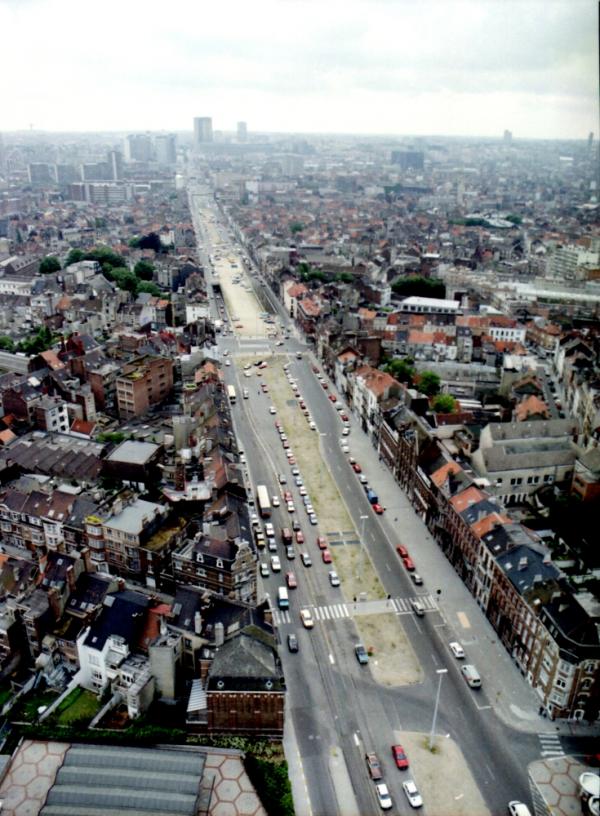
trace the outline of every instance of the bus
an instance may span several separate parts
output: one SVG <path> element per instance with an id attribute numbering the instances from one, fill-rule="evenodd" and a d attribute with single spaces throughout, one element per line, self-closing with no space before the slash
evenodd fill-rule
<path id="1" fill-rule="evenodd" d="M 227 392 L 229 400 L 231 404 L 235 404 L 236 400 L 236 396 L 235 387 L 232 385 L 227 385 Z"/>
<path id="2" fill-rule="evenodd" d="M 265 485 L 257 485 L 257 499 L 259 512 L 262 518 L 268 518 L 271 514 L 271 506 L 267 489 Z"/>

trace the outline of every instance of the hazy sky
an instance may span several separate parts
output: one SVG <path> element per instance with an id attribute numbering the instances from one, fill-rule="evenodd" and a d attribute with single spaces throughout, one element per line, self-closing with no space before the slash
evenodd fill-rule
<path id="1" fill-rule="evenodd" d="M 212 116 L 214 129 L 232 130 L 237 120 L 246 120 L 250 130 L 408 134 L 500 135 L 506 127 L 517 137 L 586 138 L 589 131 L 598 132 L 598 0 L 252 0 L 12 0 L 0 0 L 0 129 L 95 130 L 190 129 L 193 116 Z"/>

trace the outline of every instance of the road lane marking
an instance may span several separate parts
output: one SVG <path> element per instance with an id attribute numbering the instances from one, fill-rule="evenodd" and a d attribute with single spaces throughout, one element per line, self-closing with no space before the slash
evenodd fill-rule
<path id="1" fill-rule="evenodd" d="M 470 629 L 471 625 L 467 616 L 464 612 L 458 612 L 457 615 L 458 619 L 460 623 L 464 629 Z"/>
<path id="2" fill-rule="evenodd" d="M 330 653 L 329 656 L 329 660 L 332 666 L 333 665 L 335 664 L 335 660 L 333 654 Z"/>
<path id="3" fill-rule="evenodd" d="M 353 735 L 353 739 L 356 746 L 358 747 L 360 744 L 360 740 L 356 732 Z"/>

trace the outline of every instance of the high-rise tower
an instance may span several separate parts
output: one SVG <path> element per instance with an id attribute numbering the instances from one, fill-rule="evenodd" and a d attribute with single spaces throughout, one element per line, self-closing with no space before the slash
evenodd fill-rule
<path id="1" fill-rule="evenodd" d="M 194 144 L 197 145 L 205 143 L 209 143 L 213 141 L 212 118 L 208 117 L 196 117 L 194 120 Z"/>

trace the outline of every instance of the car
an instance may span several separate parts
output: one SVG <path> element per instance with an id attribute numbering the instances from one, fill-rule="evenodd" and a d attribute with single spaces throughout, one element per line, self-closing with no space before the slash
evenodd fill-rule
<path id="1" fill-rule="evenodd" d="M 299 487 L 299 492 L 302 497 L 306 497 L 307 495 L 307 488 L 303 485 Z"/>
<path id="2" fill-rule="evenodd" d="M 287 482 L 287 477 L 284 475 L 286 474 L 279 474 L 278 481 L 279 479 L 279 484 L 286 484 Z"/>
<path id="3" fill-rule="evenodd" d="M 375 781 L 381 780 L 383 776 L 382 770 L 376 752 L 369 752 L 365 754 L 365 758 L 370 777 Z"/>
<path id="4" fill-rule="evenodd" d="M 305 403 L 304 400 L 300 400 L 299 403 L 300 407 L 303 409 L 307 408 Z"/>
<path id="5" fill-rule="evenodd" d="M 228 359 L 226 359 L 225 364 L 227 366 L 231 366 L 231 361 Z"/>
<path id="6" fill-rule="evenodd" d="M 531 812 L 527 805 L 517 800 L 513 800 L 508 803 L 508 810 L 509 816 L 531 816 Z"/>
<path id="7" fill-rule="evenodd" d="M 249 397 L 249 393 L 248 389 L 244 388 L 243 391 L 243 397 L 244 399 L 248 399 Z"/>
<path id="8" fill-rule="evenodd" d="M 410 572 L 415 571 L 415 567 L 414 563 L 408 554 L 407 556 L 402 559 L 405 569 Z"/>
<path id="9" fill-rule="evenodd" d="M 415 585 L 419 586 L 423 585 L 423 580 L 421 576 L 417 573 L 416 572 L 412 572 L 411 571 L 410 576 L 412 580 Z"/>
<path id="10" fill-rule="evenodd" d="M 423 804 L 422 798 L 413 780 L 409 780 L 402 783 L 402 787 L 410 805 L 414 808 L 420 808 Z"/>
<path id="11" fill-rule="evenodd" d="M 341 412 L 340 414 L 340 418 L 343 422 L 347 422 L 349 421 L 349 417 L 348 416 L 345 412 Z"/>
<path id="12" fill-rule="evenodd" d="M 272 496 L 271 502 L 273 507 L 279 507 L 280 505 L 280 500 L 278 496 L 274 495 L 275 496 Z"/>
<path id="13" fill-rule="evenodd" d="M 384 783 L 380 783 L 375 786 L 378 801 L 380 806 L 382 810 L 387 810 L 391 809 L 393 805 L 392 800 L 387 787 Z"/>
<path id="14" fill-rule="evenodd" d="M 299 468 L 295 467 L 293 467 L 291 472 L 294 477 L 296 477 L 300 475 L 300 471 Z"/>
<path id="15" fill-rule="evenodd" d="M 326 549 L 322 551 L 322 559 L 324 563 L 328 564 L 332 563 L 332 559 L 331 552 L 327 549 Z"/>
<path id="16" fill-rule="evenodd" d="M 409 762 L 405 752 L 401 745 L 392 745 L 391 747 L 392 755 L 397 767 L 402 770 L 409 768 Z"/>
<path id="17" fill-rule="evenodd" d="M 466 664 L 461 667 L 461 672 L 467 683 L 471 688 L 478 689 L 481 687 L 481 678 L 475 666 L 471 664 Z"/>
<path id="18" fill-rule="evenodd" d="M 280 420 L 276 420 L 275 423 L 275 427 L 279 430 L 282 428 L 282 424 Z"/>
<path id="19" fill-rule="evenodd" d="M 292 491 L 286 490 L 283 495 L 285 501 L 288 502 L 292 502 L 293 500 L 293 496 L 291 492 Z"/>
<path id="20" fill-rule="evenodd" d="M 287 504 L 287 509 L 289 513 L 293 513 L 295 511 L 295 507 L 293 501 L 288 501 Z"/>
<path id="21" fill-rule="evenodd" d="M 327 540 L 325 536 L 318 536 L 316 540 L 317 546 L 322 550 L 327 549 L 328 545 L 328 544 Z"/>
<path id="22" fill-rule="evenodd" d="M 301 621 L 305 628 L 309 629 L 314 627 L 314 621 L 312 617 L 311 611 L 306 608 L 300 611 L 300 617 Z"/>
<path id="23" fill-rule="evenodd" d="M 295 533 L 301 529 L 300 521 L 297 518 L 293 518 L 292 521 L 292 528 Z"/>
<path id="24" fill-rule="evenodd" d="M 341 413 L 344 409 L 343 405 L 339 402 L 338 401 L 335 405 L 336 410 Z"/>
<path id="25" fill-rule="evenodd" d="M 306 506 L 311 504 L 311 499 L 309 495 L 307 494 L 302 496 L 302 501 L 304 506 L 306 507 Z"/>
<path id="26" fill-rule="evenodd" d="M 290 652 L 299 652 L 299 644 L 297 636 L 293 633 L 289 633 L 287 637 L 287 642 L 288 648 Z"/>
<path id="27" fill-rule="evenodd" d="M 266 535 L 271 537 L 275 536 L 274 525 L 270 522 L 266 522 L 265 527 L 265 531 Z"/>
<path id="28" fill-rule="evenodd" d="M 338 575 L 336 571 L 332 570 L 328 572 L 328 576 L 330 584 L 333 587 L 339 587 L 340 585 L 340 580 Z"/>
<path id="29" fill-rule="evenodd" d="M 329 394 L 328 397 L 329 400 L 333 403 L 334 403 L 337 401 L 337 397 L 333 394 Z"/>
<path id="30" fill-rule="evenodd" d="M 261 561 L 260 566 L 260 572 L 262 577 L 268 577 L 270 573 L 269 572 L 269 568 L 267 563 Z"/>
<path id="31" fill-rule="evenodd" d="M 302 552 L 301 555 L 301 559 L 305 567 L 311 567 L 312 565 L 312 560 L 308 552 Z"/>
<path id="32" fill-rule="evenodd" d="M 285 449 L 289 449 L 290 447 L 289 441 L 286 439 L 282 442 L 284 450 Z"/>
<path id="33" fill-rule="evenodd" d="M 306 511 L 309 515 L 314 513 L 314 508 L 311 503 L 307 503 L 305 506 Z"/>
<path id="34" fill-rule="evenodd" d="M 314 431 L 315 431 L 317 427 L 315 422 L 314 421 L 310 421 L 309 424 L 310 429 Z"/>
<path id="35" fill-rule="evenodd" d="M 300 487 L 304 485 L 303 480 L 301 476 L 296 476 L 295 479 L 295 483 L 297 487 Z"/>
<path id="36" fill-rule="evenodd" d="M 345 426 L 342 432 L 342 436 L 347 437 L 350 433 L 350 428 Z"/>
<path id="37" fill-rule="evenodd" d="M 286 557 L 289 559 L 287 560 L 291 560 L 295 559 L 296 555 L 294 548 L 291 544 L 286 547 Z"/>
<path id="38" fill-rule="evenodd" d="M 322 381 L 321 384 L 324 390 L 328 390 L 329 387 L 327 382 L 326 381 Z"/>
<path id="39" fill-rule="evenodd" d="M 273 415 L 277 414 L 276 413 L 276 409 L 274 406 L 270 406 L 269 409 L 269 413 Z"/>
<path id="40" fill-rule="evenodd" d="M 369 663 L 369 657 L 367 651 L 362 643 L 360 643 L 355 645 L 355 654 L 360 665 L 364 665 Z"/>
<path id="41" fill-rule="evenodd" d="M 267 545 L 270 552 L 277 552 L 277 548 L 276 541 L 274 537 L 268 537 L 267 540 Z"/>
<path id="42" fill-rule="evenodd" d="M 286 574 L 286 583 L 289 589 L 290 588 L 297 588 L 297 581 L 295 576 L 293 572 L 289 571 Z"/>
<path id="43" fill-rule="evenodd" d="M 396 550 L 399 556 L 403 559 L 407 558 L 409 557 L 409 553 L 407 549 L 404 545 L 396 545 Z"/>
<path id="44" fill-rule="evenodd" d="M 341 448 L 343 453 L 349 453 L 350 451 L 350 450 L 347 444 L 342 444 Z"/>
<path id="45" fill-rule="evenodd" d="M 296 543 L 299 544 L 303 544 L 305 539 L 304 540 L 304 535 L 302 531 L 300 530 L 296 532 Z"/>
<path id="46" fill-rule="evenodd" d="M 373 503 L 375 504 L 372 504 L 372 508 L 376 514 L 381 515 L 384 513 L 385 509 L 384 507 L 377 503 Z"/>
<path id="47" fill-rule="evenodd" d="M 464 659 L 465 655 L 464 649 L 460 643 L 455 641 L 449 643 L 449 647 L 456 659 Z"/>
<path id="48" fill-rule="evenodd" d="M 313 365 L 312 368 L 313 373 L 318 374 L 319 372 L 319 371 L 318 367 Z"/>
<path id="49" fill-rule="evenodd" d="M 424 608 L 421 602 L 417 599 L 411 598 L 410 601 L 413 610 L 417 616 L 422 617 L 424 616 Z"/>
<path id="50" fill-rule="evenodd" d="M 271 568 L 273 572 L 280 572 L 281 570 L 281 565 L 279 557 L 277 555 L 273 555 L 272 557 L 271 555 Z"/>
<path id="51" fill-rule="evenodd" d="M 316 515 L 314 513 L 309 516 L 309 522 L 314 526 L 318 525 L 318 519 Z"/>
<path id="52" fill-rule="evenodd" d="M 296 460 L 294 456 L 288 456 L 288 464 L 293 465 L 297 464 L 296 463 Z"/>
<path id="53" fill-rule="evenodd" d="M 360 465 L 355 462 L 350 465 L 355 473 L 358 474 L 362 473 L 362 469 Z"/>

